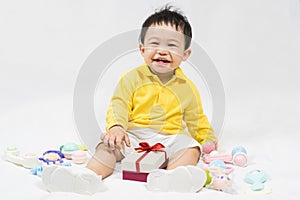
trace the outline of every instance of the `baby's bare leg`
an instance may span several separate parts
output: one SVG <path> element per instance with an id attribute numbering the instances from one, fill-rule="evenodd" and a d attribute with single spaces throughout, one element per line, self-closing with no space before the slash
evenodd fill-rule
<path id="1" fill-rule="evenodd" d="M 117 150 L 111 150 L 105 147 L 105 145 L 103 143 L 99 145 L 98 146 L 95 153 L 92 158 L 91 158 L 87 164 L 87 168 L 93 171 L 97 174 L 102 176 L 102 180 L 112 174 L 115 168 L 116 162 L 121 160 L 123 157 L 123 156 L 120 151 L 121 150 L 115 149 Z"/>
<path id="2" fill-rule="evenodd" d="M 201 153 L 199 147 L 191 147 L 193 148 L 189 148 L 181 150 L 177 152 L 170 158 L 167 168 L 167 170 L 170 170 L 175 168 L 179 166 L 184 166 L 191 165 L 196 166 L 199 160 Z"/>

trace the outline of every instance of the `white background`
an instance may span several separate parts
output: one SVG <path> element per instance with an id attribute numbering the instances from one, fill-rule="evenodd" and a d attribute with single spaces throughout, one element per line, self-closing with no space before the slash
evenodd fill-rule
<path id="1" fill-rule="evenodd" d="M 273 189 L 289 195 L 297 193 L 296 189 L 298 184 L 294 177 L 299 177 L 299 173 L 296 169 L 299 152 L 299 141 L 300 87 L 300 2 L 296 0 L 197 0 L 171 1 L 189 17 L 193 29 L 194 39 L 206 52 L 214 62 L 222 78 L 226 96 L 226 119 L 220 140 L 221 148 L 228 150 L 235 145 L 246 145 L 249 152 L 261 153 L 260 161 L 271 160 L 273 180 L 281 176 L 285 178 L 273 185 Z M 58 147 L 67 141 L 79 141 L 73 119 L 72 103 L 74 85 L 81 66 L 90 53 L 103 42 L 120 33 L 140 28 L 146 17 L 168 1 L 129 1 L 105 1 L 53 0 L 49 1 L 33 0 L 0 1 L 0 142 L 1 152 L 6 146 L 15 145 L 21 149 L 40 151 Z M 283 175 L 293 168 L 293 174 Z"/>

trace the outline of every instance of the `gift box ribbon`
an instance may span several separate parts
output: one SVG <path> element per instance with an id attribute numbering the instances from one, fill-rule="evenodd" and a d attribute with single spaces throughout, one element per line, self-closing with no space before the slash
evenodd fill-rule
<path id="1" fill-rule="evenodd" d="M 145 152 L 141 157 L 136 160 L 136 172 L 140 173 L 140 163 L 143 158 L 147 156 L 146 155 L 152 151 L 153 152 L 158 152 L 156 151 L 164 152 L 165 156 L 165 160 L 167 159 L 167 155 L 165 150 L 162 149 L 166 147 L 164 145 L 160 143 L 156 143 L 155 145 L 151 146 L 146 142 L 142 142 L 138 144 L 141 147 L 134 148 L 138 153 Z"/>

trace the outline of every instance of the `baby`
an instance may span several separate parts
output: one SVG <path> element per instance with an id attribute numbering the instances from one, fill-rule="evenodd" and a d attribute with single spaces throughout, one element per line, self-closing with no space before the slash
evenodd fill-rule
<path id="1" fill-rule="evenodd" d="M 196 166 L 201 156 L 201 150 L 208 153 L 216 147 L 217 139 L 206 116 L 203 111 L 199 93 L 195 85 L 188 79 L 180 68 L 181 63 L 189 58 L 191 51 L 190 47 L 192 35 L 191 27 L 186 17 L 169 5 L 149 16 L 143 24 L 141 32 L 139 49 L 145 63 L 123 74 L 119 81 L 111 100 L 106 119 L 107 124 L 106 133 L 101 136 L 101 140 L 97 147 L 95 153 L 85 168 L 50 166 L 44 169 L 43 180 L 49 191 L 68 191 L 91 194 L 98 191 L 102 186 L 102 179 L 111 175 L 114 171 L 116 163 L 120 161 L 136 148 L 140 142 L 146 141 L 151 144 L 161 143 L 168 148 L 169 161 L 166 170 L 155 170 L 148 175 L 147 186 L 148 190 L 195 192 L 202 188 L 206 180 L 206 173 Z M 64 182 L 72 183 L 68 187 Z"/>

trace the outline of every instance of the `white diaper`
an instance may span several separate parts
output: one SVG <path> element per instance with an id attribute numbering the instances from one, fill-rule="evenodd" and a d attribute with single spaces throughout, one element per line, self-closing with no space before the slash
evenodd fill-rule
<path id="1" fill-rule="evenodd" d="M 127 130 L 128 135 L 130 139 L 131 147 L 124 146 L 122 153 L 125 156 L 133 152 L 135 147 L 139 147 L 139 143 L 142 142 L 148 142 L 151 146 L 157 143 L 161 143 L 162 144 L 166 147 L 168 154 L 169 158 L 173 155 L 178 151 L 189 148 L 194 147 L 199 147 L 201 151 L 201 145 L 194 139 L 193 138 L 183 134 L 177 134 L 173 135 L 169 134 L 165 134 L 160 132 L 159 131 L 148 128 L 144 128 L 142 129 L 131 129 Z"/>

